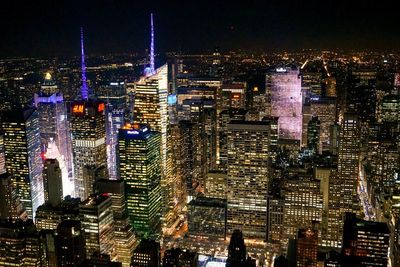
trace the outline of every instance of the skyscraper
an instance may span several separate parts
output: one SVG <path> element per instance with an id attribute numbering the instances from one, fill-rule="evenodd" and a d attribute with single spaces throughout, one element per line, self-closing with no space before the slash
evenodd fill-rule
<path id="1" fill-rule="evenodd" d="M 129 222 L 129 218 L 127 213 L 125 197 L 125 182 L 122 180 L 114 180 L 100 179 L 95 184 L 95 190 L 99 193 L 107 194 L 111 197 L 112 203 L 112 208 L 114 220 L 114 232 L 115 248 L 117 259 L 117 261 L 121 262 L 123 267 L 129 267 L 131 263 L 131 259 L 133 251 L 137 244 L 137 241 L 134 233 L 133 228 Z"/>
<path id="2" fill-rule="evenodd" d="M 284 68 L 278 68 L 276 71 L 268 73 L 266 77 L 267 112 L 267 115 L 274 117 L 279 117 L 279 138 L 284 139 L 290 139 L 301 140 L 302 132 L 302 102 L 301 81 L 301 77 L 298 69 Z"/>
<path id="3" fill-rule="evenodd" d="M 119 130 L 118 147 L 119 164 L 120 178 L 125 181 L 125 190 L 128 214 L 132 225 L 137 233 L 143 236 L 156 236 L 160 234 L 160 216 L 162 203 L 161 188 L 160 184 L 161 178 L 160 135 L 156 132 L 150 131 L 148 127 L 144 125 L 134 124 L 132 125 L 128 124 Z"/>
<path id="4" fill-rule="evenodd" d="M 58 163 L 57 159 L 46 159 L 44 163 L 43 175 L 44 191 L 44 198 L 45 202 L 49 202 L 49 205 L 56 206 L 62 202 L 63 196 L 63 187 L 62 183 L 61 170 Z"/>
<path id="5" fill-rule="evenodd" d="M 390 233 L 389 229 L 386 223 L 367 221 L 360 219 L 358 219 L 354 213 L 346 213 L 344 222 L 343 243 L 342 250 L 343 260 L 347 265 L 345 266 L 388 266 L 388 256 Z"/>
<path id="6" fill-rule="evenodd" d="M 1 128 L 4 134 L 4 142 L 6 165 L 7 172 L 12 176 L 12 180 L 18 195 L 27 213 L 29 218 L 34 218 L 37 207 L 44 202 L 43 188 L 42 171 L 43 166 L 40 149 L 40 140 L 38 120 L 36 111 L 32 109 L 20 109 L 7 112 L 2 116 Z"/>
<path id="7" fill-rule="evenodd" d="M 110 197 L 106 194 L 102 194 L 98 195 L 92 195 L 79 205 L 79 213 L 81 218 L 82 228 L 84 232 L 86 255 L 89 260 L 93 253 L 109 254 L 113 260 L 114 258 L 114 221 L 112 209 L 112 202 Z"/>
<path id="8" fill-rule="evenodd" d="M 318 231 L 310 229 L 299 229 L 298 232 L 296 242 L 297 240 L 296 249 L 296 258 L 298 267 L 317 267 L 317 260 L 318 238 Z"/>
<path id="9" fill-rule="evenodd" d="M 32 220 L 25 221 L 18 220 L 15 222 L 6 221 L 4 222 L 0 222 L 0 262 L 2 266 L 26 266 L 39 267 L 44 265 L 43 257 L 39 235 Z"/>
<path id="10" fill-rule="evenodd" d="M 228 126 L 228 169 L 227 192 L 227 226 L 228 234 L 230 234 L 236 229 L 241 229 L 247 238 L 254 238 L 266 240 L 267 199 L 269 175 L 269 154 L 270 132 L 270 122 L 258 122 L 232 121 Z"/>
<path id="11" fill-rule="evenodd" d="M 86 188 L 84 181 L 84 170 L 85 166 L 90 166 L 91 168 L 95 168 L 103 166 L 107 167 L 106 139 L 105 113 L 105 104 L 102 102 L 89 99 L 89 89 L 87 84 L 85 59 L 83 43 L 83 30 L 81 27 L 81 64 L 82 72 L 81 101 L 76 101 L 71 104 L 71 123 L 72 146 L 74 162 L 74 178 L 75 196 L 84 200 L 91 194 L 92 188 Z"/>
<path id="12" fill-rule="evenodd" d="M 104 111 L 105 107 L 104 103 L 91 100 L 87 101 L 82 101 L 74 102 L 71 107 L 71 125 L 72 143 L 74 162 L 75 196 L 84 200 L 92 193 L 92 184 L 89 189 L 85 186 L 84 175 L 84 170 L 86 166 L 93 168 L 101 167 L 102 166 L 106 167 L 107 163 L 105 127 L 105 120 Z"/>
<path id="13" fill-rule="evenodd" d="M 56 243 L 56 250 L 58 262 L 58 266 L 64 266 L 79 267 L 86 257 L 86 252 L 84 246 L 85 245 L 84 240 L 83 232 L 81 226 L 81 222 L 76 220 L 65 220 L 60 223 L 57 228 Z"/>
<path id="14" fill-rule="evenodd" d="M 12 177 L 8 173 L 0 174 L 0 219 L 6 220 L 10 220 L 14 221 L 20 219 L 26 220 L 27 215 L 20 201 L 16 190 L 12 182 Z"/>
<path id="15" fill-rule="evenodd" d="M 44 82 L 41 87 L 41 91 L 34 94 L 34 104 L 37 110 L 38 116 L 40 136 L 41 146 L 41 152 L 46 155 L 47 158 L 54 158 L 58 160 L 61 170 L 64 187 L 65 195 L 72 194 L 73 192 L 73 176 L 71 142 L 71 137 L 69 131 L 69 123 L 67 119 L 67 110 L 63 95 L 59 90 L 50 73 L 47 73 L 45 77 Z"/>
<path id="16" fill-rule="evenodd" d="M 359 213 L 360 207 L 357 191 L 359 172 L 360 140 L 360 130 L 358 117 L 354 114 L 346 113 L 343 119 L 340 130 L 339 138 L 338 161 L 338 165 L 337 172 L 333 172 L 329 180 L 328 229 L 327 238 L 328 242 L 327 246 L 336 247 L 340 247 L 341 243 L 343 226 L 343 217 L 345 212 L 350 212 Z"/>

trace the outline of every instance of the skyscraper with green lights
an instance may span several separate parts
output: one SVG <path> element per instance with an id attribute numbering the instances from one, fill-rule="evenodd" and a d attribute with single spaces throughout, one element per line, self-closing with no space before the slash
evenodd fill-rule
<path id="1" fill-rule="evenodd" d="M 137 233 L 142 236 L 156 236 L 160 233 L 161 205 L 162 201 L 161 190 L 161 168 L 160 145 L 160 134 L 157 132 L 150 131 L 148 127 L 140 124 L 128 124 L 119 130 L 118 147 L 119 169 L 121 179 L 125 181 L 125 190 L 128 214 L 132 225 Z"/>

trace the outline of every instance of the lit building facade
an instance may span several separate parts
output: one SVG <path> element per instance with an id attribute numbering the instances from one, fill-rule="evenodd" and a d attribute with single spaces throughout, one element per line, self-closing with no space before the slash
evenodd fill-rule
<path id="1" fill-rule="evenodd" d="M 228 165 L 227 196 L 227 228 L 228 234 L 232 234 L 235 229 L 241 229 L 247 238 L 254 238 L 266 240 L 267 199 L 269 176 L 269 162 L 270 128 L 269 122 L 257 122 L 233 121 L 228 124 Z"/>
<path id="2" fill-rule="evenodd" d="M 297 267 L 318 267 L 317 262 L 318 263 L 317 259 L 318 241 L 318 231 L 310 229 L 299 229 L 297 234 L 296 255 Z"/>
<path id="3" fill-rule="evenodd" d="M 41 151 L 43 154 L 50 153 L 49 157 L 56 158 L 59 162 L 60 167 L 62 170 L 62 177 L 65 188 L 67 194 L 73 194 L 73 163 L 72 156 L 71 137 L 69 131 L 69 123 L 67 119 L 67 109 L 66 104 L 64 101 L 63 94 L 59 92 L 57 86 L 49 73 L 47 73 L 43 84 L 39 93 L 34 95 L 34 104 L 37 110 L 38 116 L 40 136 L 41 146 Z"/>
<path id="4" fill-rule="evenodd" d="M 301 140 L 302 134 L 302 104 L 301 81 L 301 77 L 298 69 L 282 68 L 278 68 L 276 71 L 268 73 L 266 76 L 266 85 L 267 107 L 267 115 L 274 117 L 279 117 L 279 138 Z"/>
<path id="5" fill-rule="evenodd" d="M 120 177 L 125 183 L 125 191 L 128 214 L 132 225 L 134 229 L 139 235 L 146 236 L 156 236 L 160 234 L 161 218 L 160 218 L 162 202 L 161 187 L 161 166 L 160 145 L 161 137 L 159 133 L 151 131 L 147 126 L 136 124 L 125 126 L 119 130 L 118 147 L 119 167 Z"/>
<path id="6" fill-rule="evenodd" d="M 358 219 L 354 213 L 346 213 L 344 222 L 343 241 L 342 249 L 343 261 L 352 266 L 388 266 L 388 257 L 390 233 L 389 229 L 386 223 L 369 221 Z"/>
<path id="7" fill-rule="evenodd" d="M 161 182 L 162 202 L 164 203 L 162 213 L 163 225 L 170 226 L 177 216 L 174 214 L 176 203 L 174 194 L 168 189 L 172 188 L 172 169 L 171 152 L 167 144 L 169 129 L 168 102 L 168 65 L 165 64 L 150 74 L 142 77 L 135 83 L 135 89 L 134 104 L 133 119 L 135 123 L 148 125 L 152 130 L 160 133 L 161 169 Z"/>
<path id="8" fill-rule="evenodd" d="M 92 189 L 90 188 L 85 188 L 84 177 L 84 170 L 85 166 L 95 166 L 93 167 L 107 166 L 106 140 L 105 114 L 104 116 L 105 105 L 103 102 L 89 101 L 74 102 L 71 106 L 71 125 L 72 145 L 74 161 L 74 170 L 75 196 L 84 200 L 89 197 Z"/>
<path id="9" fill-rule="evenodd" d="M 4 142 L 6 166 L 7 172 L 12 175 L 14 185 L 21 202 L 27 213 L 29 218 L 34 218 L 36 209 L 44 202 L 42 170 L 43 166 L 40 148 L 40 139 L 38 119 L 36 111 L 32 109 L 14 110 L 7 113 L 2 117 L 1 128 L 4 134 Z"/>
<path id="10" fill-rule="evenodd" d="M 328 217 L 328 231 L 326 237 L 326 242 L 324 245 L 331 247 L 340 247 L 341 245 L 343 226 L 343 217 L 345 212 L 352 212 L 359 213 L 360 207 L 357 191 L 359 172 L 360 140 L 360 130 L 358 117 L 354 114 L 346 113 L 343 119 L 340 130 L 339 138 L 338 161 L 338 167 L 336 172 L 332 172 L 329 182 L 329 201 L 328 208 L 329 212 Z"/>
<path id="11" fill-rule="evenodd" d="M 318 223 L 322 222 L 323 202 L 323 196 L 320 187 L 320 181 L 312 179 L 312 176 L 304 175 L 295 176 L 285 180 L 284 185 L 284 196 L 285 202 L 283 219 L 284 218 L 283 244 L 287 244 L 288 240 L 296 237 L 297 230 L 301 228 L 308 228 L 313 226 L 313 223 Z"/>
<path id="12" fill-rule="evenodd" d="M 85 241 L 86 257 L 89 258 L 95 253 L 110 255 L 113 260 L 115 258 L 114 237 L 114 222 L 111 198 L 105 194 L 99 195 L 92 195 L 79 205 L 79 213 L 81 220 L 82 228 L 84 232 Z"/>

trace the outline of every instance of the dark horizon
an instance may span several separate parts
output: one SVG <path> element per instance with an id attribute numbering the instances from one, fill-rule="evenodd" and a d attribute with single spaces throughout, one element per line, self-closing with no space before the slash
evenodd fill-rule
<path id="1" fill-rule="evenodd" d="M 303 49 L 337 49 L 350 50 L 397 51 L 400 44 L 400 31 L 397 25 L 395 5 L 389 1 L 354 1 L 350 4 L 343 1 L 329 0 L 322 4 L 315 0 L 275 1 L 246 1 L 242 3 L 223 1 L 216 3 L 208 0 L 197 3 L 176 0 L 168 1 L 110 1 L 103 0 L 97 1 L 89 0 L 85 1 L 67 0 L 55 1 L 46 0 L 38 2 L 16 1 L 3 4 L 4 8 L 0 12 L 3 39 L 0 45 L 0 57 L 46 57 L 79 55 L 79 26 L 85 27 L 85 44 L 87 55 L 140 52 L 144 52 L 149 47 L 149 18 L 152 11 L 155 16 L 155 44 L 157 52 L 178 51 L 186 52 L 209 51 L 218 46 L 222 51 L 237 50 L 261 52 L 266 51 L 279 51 L 284 50 L 297 51 Z"/>

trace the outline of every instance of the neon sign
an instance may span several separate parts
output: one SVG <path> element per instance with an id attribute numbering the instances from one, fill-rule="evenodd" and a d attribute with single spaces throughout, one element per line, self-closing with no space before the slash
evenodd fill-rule
<path id="1" fill-rule="evenodd" d="M 105 108 L 105 104 L 104 103 L 100 103 L 98 106 L 98 112 L 103 112 Z"/>
<path id="2" fill-rule="evenodd" d="M 72 112 L 75 113 L 83 113 L 84 111 L 84 105 L 82 104 L 77 104 L 79 105 L 74 105 L 73 108 Z"/>
<path id="3" fill-rule="evenodd" d="M 127 131 L 127 134 L 131 135 L 135 135 L 139 134 L 139 131 L 134 130 L 131 130 Z"/>

